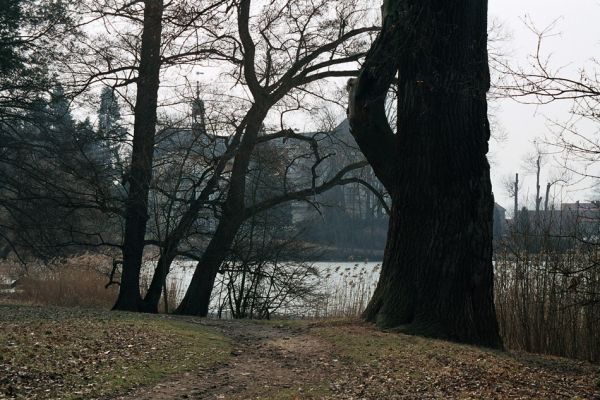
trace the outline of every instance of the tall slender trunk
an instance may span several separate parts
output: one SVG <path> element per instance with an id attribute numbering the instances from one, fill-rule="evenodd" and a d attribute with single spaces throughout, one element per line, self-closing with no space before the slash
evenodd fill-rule
<path id="1" fill-rule="evenodd" d="M 393 200 L 389 229 L 380 281 L 363 317 L 381 326 L 398 328 L 406 332 L 501 348 L 493 300 L 492 235 L 493 201 L 487 158 L 489 131 L 486 96 L 489 85 L 486 42 L 487 0 L 448 2 L 433 0 L 390 0 L 385 2 L 383 29 L 368 55 L 358 80 L 353 86 L 349 111 L 353 135 Z M 398 71 L 398 112 L 397 133 L 392 132 L 383 113 L 385 94 Z"/>
<path id="2" fill-rule="evenodd" d="M 519 176 L 518 172 L 515 176 L 514 189 L 514 207 L 513 218 L 513 222 L 516 222 L 517 220 L 519 210 L 518 205 L 519 185 Z"/>
<path id="3" fill-rule="evenodd" d="M 253 107 L 256 111 L 249 120 L 238 150 L 234 159 L 231 176 L 222 215 L 219 221 L 216 231 L 201 258 L 197 266 L 185 296 L 176 311 L 177 314 L 207 316 L 210 298 L 218 270 L 227 256 L 238 231 L 245 218 L 245 196 L 247 172 L 253 150 L 256 145 L 259 132 L 269 107 L 266 103 L 257 100 Z"/>
<path id="4" fill-rule="evenodd" d="M 213 177 L 207 183 L 205 187 L 198 196 L 191 204 L 179 221 L 177 225 L 173 230 L 165 239 L 161 245 L 161 253 L 148 291 L 144 299 L 144 307 L 146 311 L 155 313 L 158 312 L 158 304 L 160 300 L 160 294 L 171 265 L 177 254 L 178 248 L 181 242 L 185 237 L 198 216 L 199 212 L 209 199 L 211 195 L 218 185 L 221 174 L 225 168 L 226 164 L 226 160 L 221 160 L 215 169 Z"/>
<path id="5" fill-rule="evenodd" d="M 143 311 L 150 313 L 158 313 L 158 309 L 161 296 L 166 283 L 166 278 L 170 270 L 171 265 L 176 255 L 176 249 L 171 244 L 166 246 L 164 250 L 159 257 L 151 283 L 145 296 L 143 302 Z"/>
<path id="6" fill-rule="evenodd" d="M 549 199 L 551 186 L 552 184 L 547 182 L 546 191 L 544 202 L 544 211 L 547 211 L 548 209 Z"/>
<path id="7" fill-rule="evenodd" d="M 542 199 L 540 195 L 541 188 L 540 184 L 541 162 L 541 155 L 538 154 L 538 156 L 536 160 L 536 201 L 535 205 L 536 219 L 536 224 L 539 224 L 539 215 L 540 207 Z"/>
<path id="8" fill-rule="evenodd" d="M 131 311 L 141 311 L 142 303 L 139 288 L 141 266 L 146 230 L 149 186 L 152 175 L 152 167 L 157 114 L 157 101 L 159 84 L 160 56 L 163 4 L 163 0 L 145 0 L 144 17 L 136 100 L 134 111 L 134 132 L 131 167 L 128 180 L 129 184 L 129 191 L 126 205 L 125 234 L 123 246 L 123 269 L 118 299 L 113 309 Z"/>

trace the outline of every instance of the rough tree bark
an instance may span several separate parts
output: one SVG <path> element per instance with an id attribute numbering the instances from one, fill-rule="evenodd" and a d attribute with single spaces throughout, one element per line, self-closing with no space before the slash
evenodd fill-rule
<path id="1" fill-rule="evenodd" d="M 368 54 L 357 81 L 351 82 L 349 116 L 354 137 L 392 198 L 392 210 L 380 281 L 363 317 L 383 327 L 396 327 L 406 332 L 494 347 L 501 347 L 493 300 L 492 234 L 493 202 L 487 158 L 489 134 L 486 93 L 489 88 L 489 73 L 487 57 L 487 0 L 464 0 L 453 2 L 442 0 L 386 0 L 382 9 L 384 20 L 382 31 Z M 385 97 L 397 73 L 398 112 L 397 133 L 392 131 L 385 115 Z"/>
<path id="2" fill-rule="evenodd" d="M 157 113 L 157 101 L 159 82 L 161 33 L 162 29 L 163 0 L 145 0 L 142 40 L 138 75 L 136 103 L 134 110 L 134 132 L 131 167 L 128 175 L 129 191 L 126 204 L 125 233 L 123 248 L 123 268 L 118 300 L 112 309 L 131 311 L 143 311 L 143 304 L 139 290 L 140 273 L 146 228 L 148 218 L 147 207 L 149 187 L 152 174 L 152 166 Z"/>

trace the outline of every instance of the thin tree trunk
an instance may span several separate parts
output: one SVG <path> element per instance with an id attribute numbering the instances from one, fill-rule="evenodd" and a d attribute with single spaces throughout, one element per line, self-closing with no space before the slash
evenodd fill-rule
<path id="1" fill-rule="evenodd" d="M 137 88 L 136 102 L 134 112 L 134 134 L 131 167 L 128 179 L 129 191 L 126 205 L 125 232 L 123 247 L 123 269 L 118 299 L 113 309 L 131 311 L 141 311 L 142 303 L 139 289 L 141 265 L 146 231 L 149 186 L 152 174 L 152 168 L 157 112 L 157 100 L 159 84 L 160 56 L 163 4 L 163 0 L 145 0 L 144 21 Z"/>
<path id="2" fill-rule="evenodd" d="M 536 224 L 539 224 L 539 215 L 540 207 L 542 199 L 540 195 L 541 186 L 540 185 L 541 162 L 541 155 L 538 155 L 537 159 L 536 160 L 536 202 L 535 206 L 536 218 Z"/>
<path id="3" fill-rule="evenodd" d="M 176 255 L 175 251 L 176 249 L 170 246 L 166 246 L 165 253 L 161 253 L 158 260 L 151 283 L 143 301 L 143 311 L 150 313 L 157 313 L 161 295 L 166 284 L 166 278 L 170 270 L 170 267 Z"/>
<path id="4" fill-rule="evenodd" d="M 519 185 L 519 174 L 517 173 L 515 177 L 514 190 L 514 207 L 513 222 L 517 223 L 516 222 L 518 217 L 519 208 L 518 210 L 518 205 Z"/>
<path id="5" fill-rule="evenodd" d="M 255 100 L 253 107 L 256 111 L 250 118 L 234 160 L 226 199 L 223 208 L 223 214 L 220 219 L 216 231 L 197 266 L 185 296 L 176 311 L 178 314 L 207 316 L 210 298 L 218 270 L 228 254 L 236 234 L 245 219 L 245 200 L 247 172 L 253 150 L 256 144 L 263 121 L 270 106 L 265 101 Z"/>
<path id="6" fill-rule="evenodd" d="M 177 254 L 178 248 L 181 242 L 185 237 L 198 216 L 199 212 L 209 199 L 211 194 L 218 184 L 222 172 L 226 165 L 226 161 L 220 161 L 212 178 L 196 199 L 192 203 L 180 220 L 177 225 L 161 244 L 161 255 L 156 266 L 151 284 L 147 293 L 144 299 L 144 309 L 148 312 L 154 313 L 158 312 L 158 306 L 160 299 L 160 294 L 171 265 Z"/>

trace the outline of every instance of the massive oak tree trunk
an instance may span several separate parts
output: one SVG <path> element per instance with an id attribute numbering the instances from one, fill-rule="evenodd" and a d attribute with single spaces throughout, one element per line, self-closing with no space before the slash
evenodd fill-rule
<path id="1" fill-rule="evenodd" d="M 159 84 L 160 58 L 163 4 L 162 0 L 145 0 L 144 19 L 137 88 L 136 102 L 134 110 L 134 132 L 131 167 L 128 178 L 129 190 L 126 206 L 126 217 L 125 234 L 123 246 L 123 269 L 119 294 L 114 310 L 142 311 L 142 301 L 139 289 L 140 274 L 146 227 L 148 218 L 147 209 L 149 186 L 152 174 L 152 166 L 157 113 L 157 99 Z"/>
<path id="2" fill-rule="evenodd" d="M 349 113 L 353 135 L 391 196 L 393 205 L 380 281 L 363 318 L 384 327 L 397 327 L 406 332 L 501 348 L 493 300 L 492 234 L 493 200 L 487 158 L 489 131 L 486 96 L 489 86 L 486 41 L 487 0 L 463 0 L 452 2 L 441 0 L 390 0 L 385 2 L 383 29 L 368 55 L 359 77 L 352 87 Z M 397 72 L 398 83 L 398 123 L 396 134 L 391 130 L 384 114 L 384 97 Z"/>

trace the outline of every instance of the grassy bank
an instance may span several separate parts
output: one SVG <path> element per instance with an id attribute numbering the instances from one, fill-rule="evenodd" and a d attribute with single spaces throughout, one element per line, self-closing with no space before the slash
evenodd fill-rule
<path id="1" fill-rule="evenodd" d="M 340 354 L 339 364 L 347 374 L 334 384 L 359 398 L 415 398 L 470 399 L 600 399 L 600 368 L 596 365 L 557 357 L 536 355 L 524 353 L 494 351 L 476 347 L 388 332 L 381 332 L 368 325 L 339 322 L 334 324 L 315 324 L 311 331 L 330 343 L 335 352 Z"/>
<path id="2" fill-rule="evenodd" d="M 230 342 L 210 329 L 196 324 L 155 316 L 69 308 L 17 306 L 0 304 L 0 397 L 36 399 L 83 399 L 100 398 L 125 392 L 138 386 L 156 383 L 173 374 L 209 367 L 226 358 L 230 353 Z"/>

